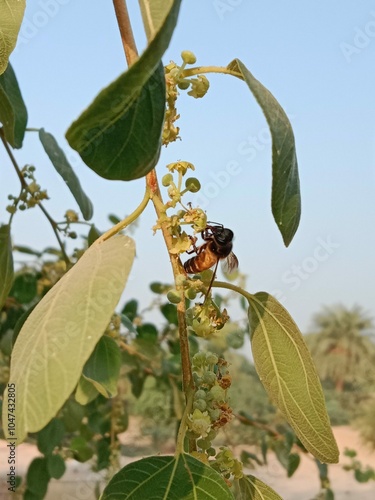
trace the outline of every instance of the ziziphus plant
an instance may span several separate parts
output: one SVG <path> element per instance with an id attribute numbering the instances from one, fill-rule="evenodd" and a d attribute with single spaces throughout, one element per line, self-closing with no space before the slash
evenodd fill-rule
<path id="1" fill-rule="evenodd" d="M 129 69 L 99 94 L 94 101 L 68 129 L 66 139 L 89 167 L 104 178 L 129 181 L 145 176 L 146 186 L 144 198 L 134 212 L 101 235 L 91 234 L 91 246 L 74 263 L 66 253 L 60 236 L 61 230 L 71 237 L 75 214 L 67 213 L 65 226 L 60 227 L 51 218 L 42 203 L 45 193 L 36 182 L 33 169 L 19 169 L 10 147 L 21 147 L 26 127 L 26 112 L 14 73 L 9 65 L 0 82 L 3 102 L 1 139 L 21 182 L 20 195 L 11 198 L 9 223 L 1 228 L 2 245 L 0 260 L 2 275 L 1 298 L 4 302 L 13 283 L 12 247 L 10 237 L 11 222 L 18 208 L 39 207 L 50 222 L 59 243 L 67 272 L 22 320 L 12 353 L 9 386 L 17 388 L 17 403 L 14 419 L 19 444 L 28 434 L 46 429 L 74 390 L 77 401 L 88 404 L 96 391 L 106 398 L 114 396 L 117 387 L 109 386 L 99 362 L 103 351 L 119 371 L 118 343 L 103 335 L 124 288 L 134 257 L 135 247 L 132 238 L 118 234 L 135 221 L 151 201 L 158 217 L 154 230 L 161 230 L 171 261 L 174 284 L 167 296 L 176 309 L 184 402 L 174 456 L 145 458 L 122 469 L 109 482 L 100 498 L 147 498 L 156 490 L 160 498 L 263 498 L 279 498 L 277 494 L 255 477 L 244 475 L 241 464 L 227 447 L 216 451 L 213 441 L 218 430 L 231 420 L 232 412 L 226 394 L 232 376 L 225 360 L 210 352 L 190 355 L 189 336 L 208 337 L 224 325 L 228 315 L 206 293 L 213 273 L 207 272 L 195 277 L 186 275 L 179 256 L 191 247 L 191 236 L 205 229 L 208 217 L 199 207 L 183 205 L 183 194 L 199 191 L 199 179 L 184 177 L 192 166 L 188 161 L 171 164 L 161 182 L 167 189 L 168 202 L 163 199 L 155 169 L 162 145 L 172 143 L 178 136 L 176 101 L 179 89 L 195 97 L 203 97 L 208 88 L 207 74 L 214 72 L 234 76 L 246 83 L 264 112 L 272 137 L 272 212 L 286 246 L 290 244 L 299 224 L 300 210 L 299 178 L 293 133 L 287 116 L 273 96 L 237 58 L 225 67 L 187 67 L 195 64 L 195 55 L 188 51 L 182 53 L 182 64 L 172 63 L 164 68 L 161 61 L 176 25 L 181 1 L 140 0 L 140 4 L 148 43 L 147 50 L 138 58 L 125 3 L 113 0 Z M 229 289 L 241 295 L 248 303 L 252 350 L 257 371 L 269 396 L 293 429 L 302 446 L 323 463 L 337 463 L 338 451 L 330 426 L 318 377 L 302 336 L 289 314 L 275 298 L 264 292 L 253 294 L 230 282 L 214 281 L 213 287 Z M 65 156 L 51 135 L 40 128 L 39 137 L 46 152 L 74 195 L 86 220 L 92 217 L 92 208 Z M 195 301 L 198 294 L 203 294 L 203 300 L 186 309 L 186 299 Z M 5 404 L 3 410 L 4 430 L 9 419 Z M 14 15 L 15 32 L 21 20 Z"/>

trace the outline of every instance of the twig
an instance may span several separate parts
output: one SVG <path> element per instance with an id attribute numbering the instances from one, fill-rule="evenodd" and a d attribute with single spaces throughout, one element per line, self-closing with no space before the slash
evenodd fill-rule
<path id="1" fill-rule="evenodd" d="M 62 253 L 63 258 L 69 268 L 72 264 L 66 252 L 62 241 L 58 232 L 57 224 L 54 220 L 49 214 L 40 201 L 36 204 L 41 210 L 44 214 L 49 222 L 54 232 Z M 0 137 L 16 172 L 19 179 L 22 187 L 32 195 L 28 185 L 24 178 L 15 158 L 4 136 L 4 133 L 2 129 L 0 129 Z"/>

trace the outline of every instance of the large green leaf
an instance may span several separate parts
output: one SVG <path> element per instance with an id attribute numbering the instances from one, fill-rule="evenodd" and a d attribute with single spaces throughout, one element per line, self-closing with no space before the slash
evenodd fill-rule
<path id="1" fill-rule="evenodd" d="M 10 229 L 10 225 L 4 225 L 0 227 L 0 310 L 5 302 L 6 299 L 12 287 L 14 276 L 12 249 Z"/>
<path id="2" fill-rule="evenodd" d="M 126 283 L 135 254 L 134 242 L 128 237 L 120 235 L 103 242 L 94 243 L 84 254 L 77 263 L 43 298 L 27 318 L 13 348 L 9 383 L 14 383 L 17 391 L 16 404 L 16 433 L 19 443 L 23 441 L 27 432 L 35 432 L 43 428 L 62 406 L 78 382 L 83 367 L 105 329 Z M 4 405 L 3 419 L 6 424 L 6 405 Z"/>
<path id="3" fill-rule="evenodd" d="M 141 10 L 143 22 L 147 37 L 149 41 L 153 39 L 161 27 L 165 19 L 166 15 L 172 7 L 173 0 L 139 0 L 139 3 Z"/>
<path id="4" fill-rule="evenodd" d="M 251 475 L 247 475 L 240 479 L 236 485 L 236 494 L 235 496 L 236 500 L 282 500 L 282 498 L 270 487 L 259 479 Z"/>
<path id="5" fill-rule="evenodd" d="M 168 10 L 163 9 L 164 20 L 159 29 L 140 58 L 122 75 L 99 94 L 93 102 L 71 126 L 66 133 L 66 137 L 71 147 L 78 151 L 85 163 L 102 177 L 115 180 L 132 180 L 146 175 L 157 163 L 160 152 L 165 109 L 165 80 L 163 67 L 160 60 L 168 46 L 177 21 L 181 0 L 175 0 Z"/>
<path id="6" fill-rule="evenodd" d="M 165 499 L 186 500 L 207 500 L 211 499 L 230 500 L 234 498 L 223 479 L 215 470 L 189 455 L 181 455 L 176 459 L 170 456 L 154 456 L 131 463 L 122 469 L 113 477 L 104 490 L 99 500 L 114 500 L 127 499 L 138 500 L 153 499 L 161 500 Z"/>
<path id="7" fill-rule="evenodd" d="M 15 46 L 23 17 L 26 4 L 26 0 L 0 0 L 0 76 L 6 70 L 9 57 Z"/>
<path id="8" fill-rule="evenodd" d="M 304 446 L 319 460 L 326 463 L 337 463 L 339 454 L 336 442 L 331 429 L 325 405 L 324 396 L 318 376 L 310 354 L 300 331 L 287 311 L 275 298 L 265 292 L 261 292 L 249 297 L 249 314 L 252 350 L 256 369 L 261 380 L 269 396 L 289 423 Z"/>
<path id="9" fill-rule="evenodd" d="M 78 178 L 68 161 L 63 151 L 59 146 L 53 135 L 47 132 L 43 128 L 39 130 L 39 137 L 44 149 L 56 170 L 61 176 L 77 202 L 81 210 L 83 216 L 85 220 L 91 220 L 93 213 L 93 207 L 91 201 L 83 191 Z"/>
<path id="10" fill-rule="evenodd" d="M 97 390 L 99 392 L 106 397 L 114 397 L 117 393 L 117 385 L 121 363 L 121 352 L 115 340 L 107 336 L 100 337 L 100 339 L 94 350 L 85 365 L 82 372 L 85 378 L 90 381 Z"/>
<path id="11" fill-rule="evenodd" d="M 4 134 L 6 139 L 12 147 L 21 149 L 27 123 L 27 110 L 22 97 L 15 74 L 11 65 L 9 64 L 7 69 L 4 74 L 0 76 L 0 121 L 3 125 Z"/>
<path id="12" fill-rule="evenodd" d="M 298 169 L 294 136 L 290 122 L 286 114 L 276 99 L 250 72 L 240 60 L 236 59 L 228 65 L 228 69 L 239 73 L 255 97 L 264 114 L 271 132 L 272 142 L 272 213 L 283 238 L 285 245 L 289 245 L 298 227 L 301 214 L 301 202 Z"/>

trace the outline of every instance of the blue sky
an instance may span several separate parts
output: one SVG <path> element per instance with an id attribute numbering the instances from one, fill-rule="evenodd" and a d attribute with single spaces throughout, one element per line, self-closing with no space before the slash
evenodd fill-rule
<path id="1" fill-rule="evenodd" d="M 374 293 L 375 133 L 374 104 L 375 8 L 372 1 L 345 1 L 283 2 L 232 0 L 184 0 L 177 28 L 163 61 L 179 60 L 181 50 L 192 50 L 197 56 L 197 64 L 225 66 L 237 56 L 274 95 L 289 115 L 295 133 L 302 191 L 302 217 L 300 227 L 289 249 L 284 247 L 270 211 L 271 173 L 271 150 L 265 119 L 245 84 L 236 79 L 221 75 L 207 75 L 212 86 L 204 99 L 196 101 L 182 92 L 178 103 L 182 141 L 170 145 L 163 153 L 157 170 L 162 177 L 167 163 L 181 159 L 192 162 L 204 189 L 189 201 L 199 203 L 207 212 L 208 218 L 230 227 L 235 233 L 235 250 L 240 262 L 240 270 L 248 276 L 247 287 L 250 292 L 265 290 L 279 297 L 304 332 L 308 329 L 312 315 L 324 305 L 343 304 L 349 307 L 357 303 L 375 317 Z M 19 44 L 11 58 L 29 113 L 29 127 L 43 127 L 53 134 L 64 149 L 95 206 L 94 222 L 102 231 L 108 227 L 107 214 L 114 213 L 122 216 L 132 211 L 140 201 L 144 188 L 144 180 L 129 183 L 104 181 L 86 167 L 63 138 L 67 128 L 96 95 L 125 69 L 125 61 L 111 2 L 80 0 L 39 0 L 28 4 Z M 153 236 L 154 214 L 151 205 L 143 215 L 136 233 L 137 257 L 127 291 L 127 297 L 137 296 L 145 307 L 153 296 L 147 288 L 150 281 L 169 281 L 171 277 L 168 259 L 160 234 Z M 76 209 L 75 202 L 43 152 L 36 134 L 29 133 L 22 150 L 15 153 L 20 164 L 33 163 L 37 168 L 37 178 L 52 198 L 45 206 L 58 221 L 68 207 Z M 16 216 L 13 231 L 14 242 L 41 248 L 54 243 L 52 232 L 40 213 L 34 210 Z M 15 195 L 19 184 L 4 153 L 0 151 L 2 189 Z M 141 51 L 145 42 L 136 2 L 128 2 L 138 45 Z M 0 203 L 0 221 L 6 221 L 5 201 Z"/>

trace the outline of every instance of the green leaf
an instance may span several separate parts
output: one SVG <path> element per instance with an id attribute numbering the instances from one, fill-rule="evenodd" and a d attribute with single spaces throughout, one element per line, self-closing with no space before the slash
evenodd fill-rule
<path id="1" fill-rule="evenodd" d="M 4 304 L 7 297 L 11 289 L 14 277 L 12 249 L 10 229 L 10 225 L 4 225 L 0 227 L 0 310 Z"/>
<path id="2" fill-rule="evenodd" d="M 93 384 L 83 376 L 81 376 L 80 380 L 79 380 L 75 394 L 75 398 L 78 403 L 82 405 L 86 405 L 92 401 L 98 396 L 99 392 Z"/>
<path id="3" fill-rule="evenodd" d="M 131 321 L 133 321 L 137 315 L 138 306 L 138 302 L 134 299 L 132 299 L 125 304 L 121 312 L 124 315 Z"/>
<path id="4" fill-rule="evenodd" d="M 22 272 L 21 270 L 21 274 L 18 274 L 15 279 L 11 290 L 9 295 L 15 298 L 18 302 L 22 304 L 26 304 L 30 302 L 34 299 L 37 294 L 37 277 L 35 273 L 29 272 Z"/>
<path id="5" fill-rule="evenodd" d="M 96 443 L 97 457 L 97 470 L 99 471 L 108 468 L 110 464 L 111 454 L 111 443 L 110 438 L 102 438 Z"/>
<path id="6" fill-rule="evenodd" d="M 65 462 L 61 455 L 55 454 L 57 455 L 51 455 L 47 457 L 47 469 L 49 474 L 52 478 L 59 479 L 63 476 L 66 470 L 66 467 Z"/>
<path id="7" fill-rule="evenodd" d="M 52 453 L 55 447 L 59 445 L 64 437 L 65 429 L 63 422 L 59 419 L 53 418 L 43 429 L 39 431 L 37 438 L 37 444 L 39 451 L 45 455 Z"/>
<path id="8" fill-rule="evenodd" d="M 251 475 L 248 475 L 238 480 L 238 485 L 236 497 L 237 500 L 282 500 L 282 498 L 270 487 L 259 479 Z"/>
<path id="9" fill-rule="evenodd" d="M 158 338 L 158 331 L 154 324 L 149 323 L 145 323 L 143 324 L 138 326 L 137 329 L 137 340 L 144 340 L 145 342 L 149 342 L 154 344 L 157 342 Z"/>
<path id="10" fill-rule="evenodd" d="M 143 459 L 128 465 L 115 474 L 102 493 L 100 500 L 125 499 L 148 499 L 152 498 L 157 499 L 200 500 L 218 499 L 223 500 L 233 500 L 233 496 L 222 477 L 210 467 L 190 456 L 183 454 L 176 459 L 170 456 L 155 456 Z"/>
<path id="11" fill-rule="evenodd" d="M 91 246 L 101 235 L 101 234 L 97 228 L 96 229 L 95 225 L 91 225 L 88 235 L 87 239 L 88 243 L 88 246 Z"/>
<path id="12" fill-rule="evenodd" d="M 100 93 L 89 107 L 68 129 L 66 137 L 71 147 L 78 151 L 85 163 L 100 176 L 114 180 L 132 180 L 143 176 L 153 169 L 159 158 L 165 109 L 165 82 L 164 69 L 160 60 L 168 46 L 177 22 L 181 0 L 175 0 L 168 10 L 163 6 L 164 21 L 143 54 L 128 70 Z"/>
<path id="13" fill-rule="evenodd" d="M 108 398 L 114 397 L 117 393 L 117 385 L 121 363 L 121 352 L 115 340 L 107 336 L 100 337 L 100 339 L 90 357 L 83 368 L 83 376 L 92 383 L 99 393 Z"/>
<path id="14" fill-rule="evenodd" d="M 3 74 L 7 67 L 9 57 L 16 45 L 18 35 L 23 17 L 26 4 L 26 0 L 8 1 L 10 0 L 0 0 L 0 10 L 1 14 L 0 19 L 0 75 Z"/>
<path id="15" fill-rule="evenodd" d="M 177 313 L 177 309 L 176 305 L 169 303 L 167 303 L 160 306 L 160 310 L 163 315 L 167 320 L 169 324 L 177 325 L 178 324 Z"/>
<path id="16" fill-rule="evenodd" d="M 306 448 L 310 452 L 322 462 L 331 463 L 337 463 L 339 454 L 336 442 L 331 429 L 320 382 L 310 354 L 301 333 L 289 314 L 277 300 L 265 292 L 261 292 L 249 297 L 249 314 L 252 350 L 256 369 L 261 380 L 269 396 L 292 427 L 298 437 Z"/>
<path id="17" fill-rule="evenodd" d="M 143 22 L 147 37 L 148 42 L 153 39 L 161 27 L 165 19 L 167 13 L 170 9 L 173 3 L 173 0 L 139 0 Z"/>
<path id="18" fill-rule="evenodd" d="M 17 388 L 16 410 L 17 414 L 17 434 L 18 442 L 22 442 L 27 432 L 37 432 L 55 415 L 72 392 L 78 381 L 83 367 L 109 322 L 114 309 L 123 291 L 135 254 L 134 242 L 128 237 L 121 235 L 96 243 L 89 248 L 72 269 L 67 272 L 43 298 L 29 316 L 19 334 L 12 353 L 9 383 L 14 383 Z M 3 413 L 4 423 L 6 420 L 5 407 Z"/>
<path id="19" fill-rule="evenodd" d="M 48 471 L 47 464 L 47 459 L 39 457 L 33 460 L 30 465 L 28 469 L 26 479 L 27 485 L 27 489 L 38 496 L 43 499 L 47 491 L 49 480 L 50 482 L 50 475 Z"/>
<path id="20" fill-rule="evenodd" d="M 129 331 L 129 332 L 137 334 L 137 330 L 130 319 L 125 314 L 121 314 L 121 322 Z"/>
<path id="21" fill-rule="evenodd" d="M 291 453 L 288 458 L 288 462 L 287 475 L 290 479 L 295 472 L 299 466 L 300 464 L 300 459 L 301 461 L 300 455 L 295 453 Z"/>
<path id="22" fill-rule="evenodd" d="M 63 151 L 59 146 L 53 135 L 47 132 L 42 127 L 39 131 L 39 137 L 44 149 L 56 170 L 61 175 L 76 201 L 80 209 L 85 220 L 90 220 L 93 215 L 93 207 L 91 201 L 83 191 L 78 178 L 68 161 Z"/>
<path id="23" fill-rule="evenodd" d="M 22 97 L 15 74 L 11 65 L 9 64 L 4 74 L 0 75 L 0 121 L 3 125 L 3 130 L 5 138 L 12 147 L 21 149 L 27 123 L 27 110 Z"/>
<path id="24" fill-rule="evenodd" d="M 80 429 L 82 421 L 85 415 L 85 408 L 80 404 L 74 400 L 70 398 L 65 404 L 61 411 L 61 417 L 67 432 L 74 432 Z"/>
<path id="25" fill-rule="evenodd" d="M 241 78 L 245 81 L 261 108 L 264 114 L 271 132 L 272 146 L 272 213 L 283 238 L 284 243 L 287 247 L 292 240 L 299 224 L 301 212 L 301 202 L 298 169 L 294 136 L 290 122 L 286 114 L 276 99 L 250 72 L 240 60 L 236 59 L 228 65 L 228 69 L 239 73 Z"/>
<path id="26" fill-rule="evenodd" d="M 87 165 L 101 177 L 112 180 L 132 180 L 142 177 L 155 167 L 160 154 L 162 126 L 164 122 L 165 100 L 165 90 L 164 71 L 161 64 L 142 88 L 138 81 L 127 83 L 127 72 L 101 92 L 87 110 L 74 122 L 66 133 L 66 137 L 71 147 L 76 150 Z M 133 86 L 141 89 L 139 93 L 132 90 Z M 113 102 L 118 102 L 118 106 L 114 106 Z"/>
<path id="27" fill-rule="evenodd" d="M 70 448 L 73 452 L 73 457 L 78 461 L 83 463 L 89 460 L 93 456 L 94 452 L 89 446 L 86 440 L 82 436 L 78 436 L 73 438 L 70 445 Z"/>

